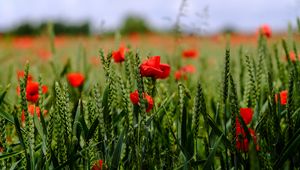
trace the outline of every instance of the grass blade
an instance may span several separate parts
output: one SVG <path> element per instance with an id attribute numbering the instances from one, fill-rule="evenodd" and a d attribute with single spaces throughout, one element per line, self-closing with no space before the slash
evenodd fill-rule
<path id="1" fill-rule="evenodd" d="M 112 158 L 111 164 L 110 166 L 111 170 L 116 170 L 118 169 L 121 156 L 121 152 L 123 143 L 124 134 L 127 132 L 124 132 L 128 130 L 123 130 L 123 131 L 120 136 L 117 144 L 115 149 L 114 150 Z"/>
<path id="2" fill-rule="evenodd" d="M 223 133 L 217 140 L 214 145 L 214 146 L 207 159 L 205 163 L 204 164 L 203 169 L 210 169 L 210 167 L 212 166 L 213 160 L 216 158 L 214 157 L 218 148 L 219 144 L 222 139 L 224 135 Z"/>

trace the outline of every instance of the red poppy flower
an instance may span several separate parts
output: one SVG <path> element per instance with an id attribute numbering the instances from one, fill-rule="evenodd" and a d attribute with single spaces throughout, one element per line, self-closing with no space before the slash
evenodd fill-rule
<path id="1" fill-rule="evenodd" d="M 279 95 L 280 95 L 280 101 L 281 105 L 286 105 L 287 103 L 288 94 L 288 90 L 283 90 L 285 91 L 281 91 Z M 275 98 L 276 104 L 278 100 L 278 93 L 277 95 L 276 93 Z"/>
<path id="2" fill-rule="evenodd" d="M 84 81 L 85 78 L 84 77 L 81 73 L 69 73 L 68 75 L 67 73 L 67 77 L 69 84 L 70 82 L 70 85 L 74 87 L 78 87 L 82 85 Z"/>
<path id="3" fill-rule="evenodd" d="M 253 114 L 253 112 L 252 108 L 240 108 L 240 114 L 243 119 L 243 120 L 247 126 L 252 120 Z"/>
<path id="4" fill-rule="evenodd" d="M 243 129 L 243 128 L 239 126 L 239 128 L 237 125 L 236 130 L 236 148 L 241 151 L 246 152 L 250 151 L 249 150 L 249 142 L 246 136 L 246 134 Z M 259 150 L 259 146 L 257 142 L 257 138 L 254 130 L 250 128 L 248 129 L 254 143 L 256 147 L 257 152 Z"/>
<path id="5" fill-rule="evenodd" d="M 130 99 L 133 104 L 136 105 L 139 103 L 139 97 L 138 92 L 136 89 L 134 92 L 130 93 Z"/>
<path id="6" fill-rule="evenodd" d="M 146 112 L 149 112 L 153 107 L 153 101 L 152 97 L 147 94 L 144 95 L 146 96 L 144 96 L 147 102 L 147 107 Z"/>
<path id="7" fill-rule="evenodd" d="M 266 24 L 262 25 L 259 29 L 259 31 L 260 33 L 268 38 L 270 38 L 272 34 L 272 32 L 270 26 Z"/>
<path id="8" fill-rule="evenodd" d="M 26 92 L 26 98 L 27 100 L 35 103 L 35 101 L 36 103 L 39 97 L 39 84 L 36 82 L 29 82 L 27 83 Z"/>
<path id="9" fill-rule="evenodd" d="M 42 93 L 45 94 L 48 92 L 48 87 L 45 85 L 43 85 L 42 88 Z M 17 91 L 17 94 L 20 95 L 20 86 L 17 86 L 17 90 L 16 88 Z M 38 82 L 33 82 L 36 83 Z M 29 81 L 28 83 L 30 83 Z M 28 85 L 27 86 L 28 88 Z M 27 91 L 27 88 L 26 89 Z"/>
<path id="10" fill-rule="evenodd" d="M 23 71 L 17 71 L 17 75 L 18 81 L 19 81 L 24 78 L 25 74 L 25 72 Z M 27 81 L 32 81 L 33 79 L 32 75 L 30 74 L 28 74 Z"/>
<path id="11" fill-rule="evenodd" d="M 189 50 L 185 50 L 182 52 L 182 56 L 185 58 L 196 58 L 198 55 L 198 51 L 194 49 L 187 49 Z"/>
<path id="12" fill-rule="evenodd" d="M 147 94 L 148 93 L 143 93 L 144 100 L 145 98 L 147 102 L 147 107 L 146 112 L 149 112 L 153 107 L 153 102 L 154 104 L 152 97 Z M 130 98 L 131 102 L 135 105 L 138 105 L 139 103 L 139 95 L 137 90 L 133 91 L 135 92 L 130 93 Z"/>
<path id="13" fill-rule="evenodd" d="M 92 170 L 102 170 L 103 164 L 103 160 L 98 160 L 98 162 L 93 165 Z"/>
<path id="14" fill-rule="evenodd" d="M 112 55 L 112 56 L 114 60 L 114 62 L 119 63 L 123 62 L 125 59 L 125 54 L 128 50 L 128 49 L 122 46 L 119 48 L 119 50 L 113 52 Z"/>
<path id="15" fill-rule="evenodd" d="M 242 125 L 240 123 L 238 117 L 236 119 L 236 148 L 241 151 L 246 152 L 248 152 L 249 148 L 249 142 L 247 138 L 246 139 L 246 134 L 244 130 Z M 240 114 L 242 118 L 246 125 L 248 125 L 252 120 L 253 115 L 253 111 L 252 108 L 240 108 Z M 257 143 L 257 138 L 253 129 L 249 128 L 248 129 L 250 134 L 253 140 L 255 145 L 256 145 L 256 150 L 259 150 L 259 147 Z"/>
<path id="16" fill-rule="evenodd" d="M 26 92 L 26 96 L 27 100 L 35 103 L 38 100 L 39 96 L 39 86 L 38 82 L 29 82 L 27 83 Z M 45 93 L 43 94 L 47 93 L 48 89 L 49 88 L 45 85 L 43 85 L 42 88 L 42 93 Z"/>
<path id="17" fill-rule="evenodd" d="M 155 56 L 151 57 L 147 60 L 143 62 L 140 66 L 140 70 L 141 76 L 146 77 L 151 77 L 159 79 L 164 79 L 168 77 L 170 73 L 170 66 L 167 64 L 161 64 L 160 61 L 160 56 Z"/>

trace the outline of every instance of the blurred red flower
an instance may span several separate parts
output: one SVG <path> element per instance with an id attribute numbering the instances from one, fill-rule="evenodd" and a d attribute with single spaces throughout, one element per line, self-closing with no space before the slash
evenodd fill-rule
<path id="1" fill-rule="evenodd" d="M 66 37 L 64 36 L 55 36 L 54 42 L 55 46 L 60 46 L 64 45 L 65 41 L 66 41 Z"/>
<path id="2" fill-rule="evenodd" d="M 19 81 L 24 78 L 25 72 L 23 71 L 17 71 L 17 73 L 18 81 Z M 28 74 L 27 81 L 32 81 L 33 79 L 32 75 L 30 74 Z"/>
<path id="3" fill-rule="evenodd" d="M 247 138 L 246 139 L 246 134 L 240 122 L 239 121 L 238 117 L 236 117 L 236 148 L 244 152 L 248 152 L 249 148 L 249 142 Z M 246 125 L 250 124 L 251 120 L 252 122 L 253 113 L 253 109 L 251 108 L 240 108 L 240 114 L 242 118 Z M 259 150 L 259 147 L 257 143 L 257 138 L 253 129 L 249 128 L 248 129 L 250 134 L 256 146 L 256 150 Z"/>
<path id="4" fill-rule="evenodd" d="M 170 66 L 167 64 L 161 64 L 160 61 L 160 56 L 155 56 L 151 57 L 147 60 L 143 62 L 140 66 L 140 70 L 141 76 L 146 77 L 152 77 L 158 79 L 164 79 L 168 77 L 170 73 Z"/>
<path id="5" fill-rule="evenodd" d="M 187 79 L 186 73 L 185 75 L 181 70 L 177 70 L 174 74 L 174 76 L 177 81 L 183 78 L 184 80 L 188 80 Z"/>
<path id="6" fill-rule="evenodd" d="M 194 73 L 196 72 L 196 68 L 192 65 L 187 65 L 183 67 L 182 67 L 178 70 L 176 71 L 174 75 L 176 80 L 178 81 L 179 80 L 183 78 L 185 80 L 187 80 L 187 73 Z"/>
<path id="7" fill-rule="evenodd" d="M 96 66 L 100 65 L 100 61 L 98 57 L 96 56 L 91 56 L 90 59 L 90 63 L 94 65 L 95 66 Z"/>
<path id="8" fill-rule="evenodd" d="M 103 164 L 103 160 L 98 160 L 98 162 L 93 165 L 92 170 L 102 170 Z"/>
<path id="9" fill-rule="evenodd" d="M 33 81 L 27 83 L 26 92 L 26 98 L 27 100 L 35 103 L 35 101 L 36 103 L 39 97 L 39 84 L 36 82 L 31 82 Z"/>
<path id="10" fill-rule="evenodd" d="M 243 120 L 247 126 L 252 120 L 253 114 L 253 109 L 251 108 L 240 108 L 240 114 L 243 119 Z"/>
<path id="11" fill-rule="evenodd" d="M 183 67 L 182 66 L 181 70 L 188 73 L 195 73 L 196 72 L 196 68 L 192 65 L 187 65 Z"/>
<path id="12" fill-rule="evenodd" d="M 293 62 L 295 62 L 300 59 L 300 55 L 296 55 L 294 51 L 290 51 L 289 54 L 290 60 Z"/>
<path id="13" fill-rule="evenodd" d="M 249 150 L 249 142 L 246 136 L 246 133 L 245 133 L 243 128 L 240 126 L 238 127 L 237 125 L 236 130 L 236 148 L 241 151 L 246 152 L 250 151 Z M 257 152 L 259 149 L 259 145 L 257 143 L 257 138 L 254 130 L 250 128 L 248 128 L 249 132 L 256 147 Z"/>
<path id="14" fill-rule="evenodd" d="M 31 116 L 34 116 L 34 113 L 38 114 L 37 115 L 39 119 L 40 117 L 40 108 L 37 106 L 30 104 L 32 105 L 28 105 L 28 111 Z M 24 124 L 26 118 L 25 115 L 24 111 L 22 111 L 21 120 Z M 43 111 L 44 115 L 46 115 L 48 111 L 46 110 Z"/>
<path id="15" fill-rule="evenodd" d="M 74 87 L 78 87 L 82 85 L 84 83 L 84 79 L 85 79 L 84 75 L 80 73 L 69 73 L 68 75 L 67 73 L 67 78 L 70 85 Z"/>
<path id="16" fill-rule="evenodd" d="M 48 92 L 48 87 L 46 85 L 42 85 L 42 93 L 45 94 Z M 17 85 L 17 94 L 20 95 L 20 90 L 21 90 L 19 85 L 18 87 Z M 27 85 L 27 87 L 28 87 L 28 86 Z"/>
<path id="17" fill-rule="evenodd" d="M 48 92 L 48 87 L 46 85 L 42 85 L 42 93 L 44 94 Z"/>
<path id="18" fill-rule="evenodd" d="M 286 105 L 287 103 L 288 94 L 288 90 L 283 90 L 285 91 L 282 91 L 279 93 L 280 97 L 280 101 L 281 105 Z M 278 93 L 277 95 L 276 93 L 275 98 L 276 104 L 278 100 Z"/>
<path id="19" fill-rule="evenodd" d="M 37 51 L 37 53 L 39 57 L 40 58 L 46 60 L 48 60 L 52 55 L 50 51 L 43 49 L 39 49 L 41 50 Z"/>
<path id="20" fill-rule="evenodd" d="M 198 55 L 198 51 L 195 49 L 187 49 L 189 50 L 185 50 L 182 52 L 182 56 L 185 58 L 196 58 Z"/>
<path id="21" fill-rule="evenodd" d="M 260 34 L 261 34 L 267 37 L 268 38 L 270 38 L 272 36 L 272 32 L 270 26 L 266 24 L 263 24 L 259 29 Z"/>
<path id="22" fill-rule="evenodd" d="M 32 47 L 33 45 L 33 38 L 28 36 L 24 36 L 22 37 L 17 37 L 13 39 L 13 44 L 14 48 L 23 49 L 27 49 Z"/>
<path id="23" fill-rule="evenodd" d="M 145 98 L 147 102 L 147 107 L 146 112 L 149 112 L 153 107 L 153 102 L 154 104 L 152 97 L 147 94 L 148 93 L 143 93 L 144 100 Z M 139 97 L 138 90 L 133 91 L 135 92 L 130 93 L 130 98 L 131 102 L 135 105 L 138 105 L 139 103 Z"/>
<path id="24" fill-rule="evenodd" d="M 114 62 L 119 63 L 123 62 L 125 59 L 125 54 L 128 50 L 126 47 L 122 46 L 118 49 L 118 50 L 113 52 L 112 55 L 112 56 L 114 60 Z"/>
<path id="25" fill-rule="evenodd" d="M 29 101 L 34 103 L 37 102 L 37 101 L 39 97 L 39 86 L 38 82 L 32 82 L 32 81 L 27 83 L 26 92 L 26 99 Z M 43 94 L 47 93 L 48 89 L 49 88 L 45 85 L 43 85 L 42 88 L 42 92 Z"/>

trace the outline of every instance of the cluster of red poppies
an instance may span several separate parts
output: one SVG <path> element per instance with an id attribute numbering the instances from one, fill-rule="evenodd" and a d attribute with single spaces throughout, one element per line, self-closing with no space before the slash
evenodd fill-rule
<path id="1" fill-rule="evenodd" d="M 27 77 L 26 94 L 26 99 L 29 103 L 28 108 L 28 112 L 33 116 L 35 112 L 39 118 L 40 116 L 40 108 L 35 104 L 38 102 L 39 98 L 39 83 L 34 81 L 33 80 L 33 76 L 30 74 L 29 73 Z M 84 76 L 80 73 L 69 73 L 68 75 L 67 73 L 67 78 L 70 85 L 74 87 L 78 87 L 82 85 L 84 81 Z M 21 79 L 24 78 L 24 74 L 25 75 L 24 71 L 18 71 L 17 73 L 18 81 L 20 82 Z M 42 85 L 42 93 L 45 94 L 48 92 L 48 88 L 46 85 Z M 25 116 L 24 111 L 22 111 L 21 120 L 24 124 L 25 120 Z M 20 95 L 20 86 L 18 86 L 17 89 L 17 94 Z M 46 109 L 44 112 L 44 116 L 47 112 L 47 111 Z"/>
<path id="2" fill-rule="evenodd" d="M 140 69 L 140 73 L 142 77 L 151 77 L 154 79 L 163 79 L 167 78 L 170 74 L 171 69 L 169 65 L 168 64 L 160 63 L 160 56 L 152 56 L 147 60 L 142 63 L 139 68 Z M 112 56 L 114 60 L 115 63 L 121 63 L 126 60 L 125 59 L 125 54 L 130 50 L 123 46 L 121 46 L 117 51 L 113 51 Z M 153 98 L 149 95 L 147 93 L 143 92 L 143 98 L 147 101 L 147 105 L 146 112 L 150 112 L 153 107 L 154 101 L 153 103 Z M 139 105 L 140 103 L 139 95 L 137 90 L 133 91 L 135 92 L 130 93 L 130 98 L 131 102 L 135 105 Z"/>
<path id="3" fill-rule="evenodd" d="M 28 74 L 27 79 L 26 94 L 26 98 L 28 102 L 30 102 L 28 106 L 28 112 L 33 116 L 35 112 L 39 118 L 40 116 L 40 109 L 36 104 L 39 98 L 39 83 L 33 81 L 33 76 L 30 74 Z M 18 81 L 19 81 L 23 78 L 25 74 L 24 71 L 18 71 L 17 73 Z M 42 93 L 45 94 L 48 92 L 48 88 L 46 85 L 42 85 Z M 22 112 L 21 119 L 22 123 L 26 122 L 25 121 L 25 114 L 23 110 Z M 20 86 L 18 86 L 17 89 L 17 94 L 20 95 Z M 45 109 L 44 114 L 48 113 L 47 112 Z"/>
<path id="4" fill-rule="evenodd" d="M 142 63 L 139 68 L 140 68 L 140 73 L 142 77 L 151 77 L 154 79 L 163 79 L 167 78 L 170 74 L 170 70 L 171 70 L 170 66 L 167 64 L 160 63 L 160 56 L 155 56 L 151 57 Z M 153 107 L 153 99 L 151 96 L 144 92 L 143 94 L 143 98 L 147 101 L 147 105 L 146 112 L 149 112 Z M 131 102 L 135 105 L 139 105 L 140 104 L 139 99 L 139 95 L 137 90 L 136 90 L 130 94 L 130 98 Z"/>
<path id="5" fill-rule="evenodd" d="M 26 93 L 26 97 L 27 101 L 34 103 L 36 103 L 38 101 L 39 97 L 39 83 L 34 81 L 32 75 L 28 74 L 27 80 Z M 24 78 L 24 71 L 18 71 L 17 75 L 18 77 L 19 82 L 21 78 Z M 47 93 L 48 89 L 49 88 L 45 85 L 42 85 L 42 90 L 43 94 Z M 18 85 L 17 90 L 18 96 L 20 93 L 20 85 L 19 87 Z"/>
<path id="6" fill-rule="evenodd" d="M 249 142 L 247 138 L 246 139 L 246 134 L 240 122 L 239 121 L 238 116 L 236 119 L 236 148 L 244 152 L 248 152 L 249 148 Z M 252 108 L 240 108 L 240 114 L 242 118 L 246 125 L 249 125 L 252 120 L 253 115 L 253 111 Z M 281 93 L 275 95 L 275 100 L 277 104 L 278 100 L 278 96 L 279 94 L 280 99 L 280 103 L 281 105 L 285 105 L 287 104 L 288 96 L 288 91 L 286 90 L 284 90 L 280 92 Z M 254 130 L 250 128 L 248 128 L 250 134 L 256 147 L 256 150 L 259 150 L 259 147 L 257 142 L 257 138 Z"/>
<path id="7" fill-rule="evenodd" d="M 40 107 L 33 105 L 35 104 L 32 104 L 28 105 L 28 111 L 32 117 L 33 116 L 34 116 L 35 113 L 38 117 L 39 118 L 40 118 L 40 114 L 41 110 L 40 112 Z M 24 111 L 22 111 L 21 120 L 22 123 L 25 123 L 25 119 L 26 119 Z M 44 116 L 46 116 L 48 112 L 49 111 L 45 110 L 43 112 Z"/>

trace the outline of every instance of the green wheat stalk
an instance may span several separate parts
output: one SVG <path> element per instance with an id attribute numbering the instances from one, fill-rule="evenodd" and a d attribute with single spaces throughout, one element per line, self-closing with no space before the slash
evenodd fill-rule
<path id="1" fill-rule="evenodd" d="M 247 54 L 246 57 L 245 55 L 246 59 L 245 61 L 246 63 L 248 77 L 246 85 L 246 92 L 245 96 L 247 105 L 247 107 L 251 108 L 249 107 L 255 106 L 256 86 L 254 71 L 253 64 L 251 63 L 250 58 Z"/>

